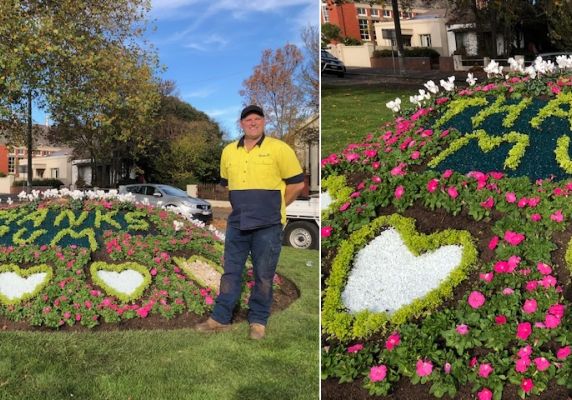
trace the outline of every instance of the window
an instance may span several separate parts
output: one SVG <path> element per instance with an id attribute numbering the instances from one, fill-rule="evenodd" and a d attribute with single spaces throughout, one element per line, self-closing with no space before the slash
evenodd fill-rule
<path id="1" fill-rule="evenodd" d="M 15 157 L 13 156 L 9 156 L 8 159 L 8 173 L 15 173 Z"/>
<path id="2" fill-rule="evenodd" d="M 51 178 L 57 178 L 55 179 L 59 178 L 59 169 L 57 168 L 51 168 L 50 173 Z"/>
<path id="3" fill-rule="evenodd" d="M 17 154 L 19 155 L 23 155 L 24 153 L 24 149 L 20 149 L 22 148 L 18 149 L 17 150 Z"/>
<path id="4" fill-rule="evenodd" d="M 404 48 L 405 47 L 411 47 L 411 40 L 412 36 L 410 35 L 402 35 L 402 40 Z M 397 47 L 397 43 L 396 40 L 392 39 L 390 39 L 391 41 L 391 46 L 393 47 Z"/>
<path id="5" fill-rule="evenodd" d="M 362 40 L 366 40 L 369 41 L 370 39 L 368 25 L 368 21 L 365 19 L 359 19 L 359 22 L 360 36 Z"/>
<path id="6" fill-rule="evenodd" d="M 328 9 L 327 4 L 322 3 L 322 9 L 321 7 L 322 13 L 322 15 L 324 23 L 328 23 L 330 21 L 329 17 L 329 13 Z"/>
<path id="7" fill-rule="evenodd" d="M 430 47 L 432 46 L 431 39 L 431 35 L 429 34 L 421 34 L 420 37 L 421 46 L 424 47 Z"/>
<path id="8" fill-rule="evenodd" d="M 392 14 L 391 10 L 383 10 L 383 17 L 387 18 L 391 18 L 392 16 Z"/>
<path id="9" fill-rule="evenodd" d="M 357 12 L 358 16 L 367 16 L 367 13 L 365 8 L 357 8 Z"/>
<path id="10" fill-rule="evenodd" d="M 43 178 L 44 176 L 45 169 L 36 169 L 36 174 L 38 178 Z"/>
<path id="11" fill-rule="evenodd" d="M 371 11 L 371 16 L 375 18 L 379 18 L 379 9 L 376 9 L 372 8 Z"/>

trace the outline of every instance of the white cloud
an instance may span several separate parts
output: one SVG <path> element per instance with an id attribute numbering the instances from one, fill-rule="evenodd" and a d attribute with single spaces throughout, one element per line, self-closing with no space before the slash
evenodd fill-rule
<path id="1" fill-rule="evenodd" d="M 204 88 L 198 89 L 185 94 L 182 96 L 184 99 L 199 98 L 206 98 L 213 94 L 217 91 L 215 88 L 211 87 L 206 87 Z"/>
<path id="2" fill-rule="evenodd" d="M 213 118 L 217 118 L 226 117 L 222 119 L 229 119 L 234 118 L 234 120 L 238 120 L 240 111 L 242 107 L 239 105 L 233 106 L 223 108 L 207 110 L 204 112 L 208 115 Z"/>
<path id="3" fill-rule="evenodd" d="M 182 45 L 185 47 L 201 51 L 208 51 L 219 50 L 225 48 L 229 41 L 217 34 L 212 34 L 203 38 L 197 37 L 199 38 L 194 37 L 195 41 Z"/>

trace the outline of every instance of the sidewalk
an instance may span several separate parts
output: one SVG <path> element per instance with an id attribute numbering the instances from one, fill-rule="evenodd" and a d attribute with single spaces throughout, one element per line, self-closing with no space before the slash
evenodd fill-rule
<path id="1" fill-rule="evenodd" d="M 356 67 L 348 67 L 346 73 L 345 77 L 341 78 L 334 75 L 326 74 L 321 74 L 322 82 L 322 86 L 342 87 L 347 86 L 373 86 L 388 87 L 423 88 L 423 84 L 432 79 L 438 85 L 440 79 L 446 79 L 450 76 L 454 75 L 456 85 L 461 86 L 466 84 L 467 72 L 462 71 L 450 72 L 445 72 L 438 70 L 414 71 L 405 71 L 404 75 L 396 71 L 376 68 Z M 481 76 L 478 80 L 482 80 Z"/>

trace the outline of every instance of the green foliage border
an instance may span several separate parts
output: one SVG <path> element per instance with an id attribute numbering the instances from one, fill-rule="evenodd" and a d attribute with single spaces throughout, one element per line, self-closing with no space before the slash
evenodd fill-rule
<path id="1" fill-rule="evenodd" d="M 332 213 L 335 212 L 344 201 L 348 201 L 353 190 L 353 189 L 347 186 L 345 176 L 339 175 L 332 175 L 327 178 L 322 179 L 321 184 L 321 188 L 322 192 L 327 191 L 332 199 L 332 203 L 326 208 L 321 210 L 321 216 L 323 220 Z"/>
<path id="2" fill-rule="evenodd" d="M 190 271 L 186 264 L 192 263 L 198 261 L 207 264 L 220 274 L 224 274 L 224 269 L 212 261 L 204 257 L 198 255 L 194 255 L 186 259 L 179 257 L 173 257 L 173 261 L 193 280 L 198 283 L 202 287 L 207 287 L 207 284 Z"/>
<path id="3" fill-rule="evenodd" d="M 443 300 L 452 296 L 454 288 L 462 282 L 467 277 L 470 267 L 476 263 L 478 253 L 469 232 L 449 229 L 428 235 L 418 233 L 415 227 L 415 220 L 396 214 L 379 217 L 371 223 L 352 234 L 349 239 L 341 242 L 338 253 L 332 263 L 331 274 L 327 281 L 327 287 L 324 292 L 324 298 L 322 312 L 322 324 L 324 333 L 333 335 L 341 340 L 352 338 L 364 338 L 390 325 L 399 325 L 414 317 L 418 317 L 425 312 L 433 310 L 442 304 Z M 395 228 L 400 234 L 409 250 L 415 255 L 419 255 L 423 251 L 432 251 L 444 245 L 461 245 L 463 249 L 462 259 L 460 263 L 439 286 L 431 291 L 426 295 L 399 309 L 391 316 L 384 312 L 377 312 L 363 311 L 353 315 L 346 311 L 341 297 L 355 254 L 377 235 L 383 228 L 390 226 Z"/>

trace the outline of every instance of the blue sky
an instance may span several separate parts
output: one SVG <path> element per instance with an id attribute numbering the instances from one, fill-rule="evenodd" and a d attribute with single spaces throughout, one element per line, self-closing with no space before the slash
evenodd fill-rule
<path id="1" fill-rule="evenodd" d="M 303 48 L 300 37 L 301 30 L 310 24 L 318 25 L 318 0 L 152 0 L 151 19 L 155 20 L 156 30 L 147 32 L 146 38 L 157 47 L 161 63 L 168 69 L 161 76 L 176 82 L 179 97 L 210 116 L 220 124 L 221 128 L 233 137 L 238 137 L 237 119 L 242 107 L 242 99 L 239 94 L 242 82 L 251 75 L 254 66 L 260 62 L 262 50 L 269 48 L 276 49 L 290 42 Z"/>
<path id="2" fill-rule="evenodd" d="M 152 0 L 152 8 L 148 17 L 151 23 L 144 37 L 158 50 L 161 64 L 167 69 L 160 75 L 164 79 L 175 81 L 179 97 L 215 120 L 232 139 L 240 135 L 237 122 L 242 105 L 242 99 L 239 94 L 243 81 L 251 75 L 255 65 L 259 64 L 263 49 L 276 49 L 290 42 L 304 48 L 299 34 L 305 26 L 319 24 L 319 0 Z M 46 115 L 34 106 L 34 121 L 44 124 Z"/>

